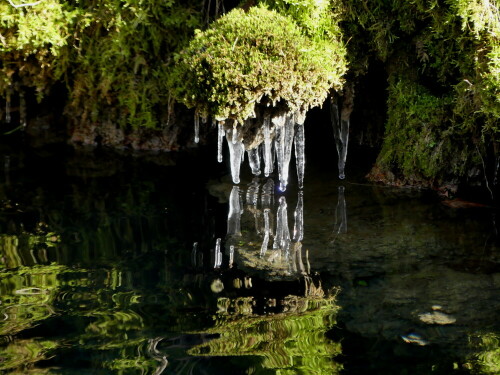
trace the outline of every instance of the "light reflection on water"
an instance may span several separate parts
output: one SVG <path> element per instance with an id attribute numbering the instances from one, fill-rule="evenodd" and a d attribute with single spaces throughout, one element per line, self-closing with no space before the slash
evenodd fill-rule
<path id="1" fill-rule="evenodd" d="M 94 156 L 86 166 L 80 155 L 63 158 L 10 154 L 6 178 L 0 184 L 0 374 L 255 374 L 458 373 L 495 374 L 499 369 L 499 255 L 492 210 L 452 210 L 423 193 L 341 182 L 309 170 L 304 191 L 297 191 L 291 183 L 286 194 L 279 194 L 272 179 L 244 180 L 235 187 L 224 177 L 206 183 L 208 175 L 196 175 L 178 167 L 161 167 L 145 162 Z"/>

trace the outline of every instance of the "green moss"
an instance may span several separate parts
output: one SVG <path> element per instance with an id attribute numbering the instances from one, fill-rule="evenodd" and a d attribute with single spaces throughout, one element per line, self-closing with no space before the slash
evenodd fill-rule
<path id="1" fill-rule="evenodd" d="M 4 96 L 19 88 L 14 86 L 35 87 L 39 99 L 48 92 L 56 80 L 60 78 L 67 68 L 68 60 L 62 52 L 70 37 L 74 22 L 78 15 L 78 11 L 72 9 L 67 5 L 54 0 L 47 0 L 37 6 L 15 8 L 6 2 L 0 2 L 0 96 Z"/>
<path id="2" fill-rule="evenodd" d="M 406 78 L 398 77 L 393 77 L 389 87 L 388 112 L 388 118 L 384 142 L 377 161 L 378 166 L 385 170 L 396 171 L 399 177 L 407 182 L 415 182 L 430 181 L 440 184 L 456 176 L 464 176 L 470 166 L 471 161 L 477 162 L 476 150 L 471 140 L 471 135 L 465 133 L 459 128 L 455 126 L 450 115 L 454 97 L 448 95 L 440 97 L 432 94 L 422 86 Z"/>
<path id="3" fill-rule="evenodd" d="M 331 87 L 339 88 L 342 84 L 342 77 L 346 70 L 344 46 L 337 40 L 314 40 L 304 35 L 302 31 L 292 19 L 262 7 L 252 7 L 247 13 L 239 9 L 234 10 L 214 22 L 208 30 L 197 33 L 187 48 L 176 57 L 177 62 L 172 78 L 171 85 L 176 98 L 191 108 L 195 107 L 202 116 L 212 116 L 220 120 L 231 118 L 241 122 L 254 115 L 256 103 L 285 104 L 288 110 L 306 110 L 314 106 L 321 105 Z"/>
<path id="4" fill-rule="evenodd" d="M 166 84 L 169 75 L 172 53 L 188 40 L 195 28 L 201 26 L 202 13 L 197 8 L 199 2 L 195 1 L 174 2 L 176 1 L 112 0 L 95 3 L 90 1 L 81 3 L 86 13 L 86 18 L 81 21 L 81 30 L 78 36 L 78 54 L 74 57 L 75 65 L 75 75 L 70 84 L 71 95 L 67 113 L 77 117 L 82 125 L 92 122 L 110 122 L 121 126 L 142 127 L 160 127 L 161 123 L 168 122 L 170 105 L 169 100 L 170 94 Z"/>

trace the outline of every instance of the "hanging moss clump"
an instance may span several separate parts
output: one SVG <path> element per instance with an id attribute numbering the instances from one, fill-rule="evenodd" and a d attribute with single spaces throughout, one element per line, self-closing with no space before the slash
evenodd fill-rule
<path id="1" fill-rule="evenodd" d="M 303 111 L 323 103 L 331 87 L 339 89 L 342 85 L 342 77 L 346 71 L 345 48 L 339 39 L 315 39 L 308 37 L 292 18 L 262 7 L 252 7 L 246 12 L 241 9 L 235 9 L 216 21 L 205 32 L 198 31 L 186 49 L 177 55 L 175 68 L 172 75 L 171 84 L 174 96 L 188 107 L 195 108 L 202 117 L 211 116 L 218 120 L 232 119 L 241 123 L 248 118 L 255 117 L 256 105 L 271 106 L 284 106 L 286 111 Z"/>

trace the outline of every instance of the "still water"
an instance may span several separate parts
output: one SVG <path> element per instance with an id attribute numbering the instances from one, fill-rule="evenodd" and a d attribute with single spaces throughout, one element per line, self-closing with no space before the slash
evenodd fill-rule
<path id="1" fill-rule="evenodd" d="M 298 190 L 293 176 L 286 193 L 279 193 L 275 179 L 252 179 L 247 170 L 238 186 L 232 185 L 226 164 L 216 164 L 213 149 L 186 154 L 145 156 L 137 158 L 98 151 L 73 150 L 59 147 L 31 150 L 5 146 L 0 147 L 0 374 L 455 374 L 498 374 L 500 370 L 500 257 L 495 210 L 488 208 L 451 208 L 442 204 L 433 193 L 365 184 L 363 167 L 340 182 L 326 164 L 310 159 L 303 192 Z"/>

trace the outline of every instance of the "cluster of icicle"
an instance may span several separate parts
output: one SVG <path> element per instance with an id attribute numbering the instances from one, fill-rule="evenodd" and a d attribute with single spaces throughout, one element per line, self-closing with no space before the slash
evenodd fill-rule
<path id="1" fill-rule="evenodd" d="M 274 164 L 276 159 L 281 191 L 285 191 L 288 183 L 289 166 L 293 144 L 295 147 L 295 154 L 299 188 L 303 188 L 303 184 L 305 164 L 305 143 L 304 130 L 305 112 L 292 113 L 288 112 L 281 112 L 272 116 L 268 113 L 264 114 L 260 124 L 254 125 L 251 120 L 247 120 L 244 126 L 258 126 L 264 140 L 258 145 L 246 150 L 238 123 L 231 120 L 217 123 L 218 131 L 218 162 L 222 162 L 223 158 L 222 154 L 224 137 L 226 137 L 230 155 L 230 162 L 232 179 L 235 184 L 239 184 L 241 164 L 244 160 L 246 151 L 250 167 L 253 175 L 257 176 L 261 175 L 261 162 L 263 158 L 264 170 L 264 176 L 268 177 L 274 170 Z M 200 117 L 195 113 L 195 142 L 198 143 L 199 139 Z"/>

